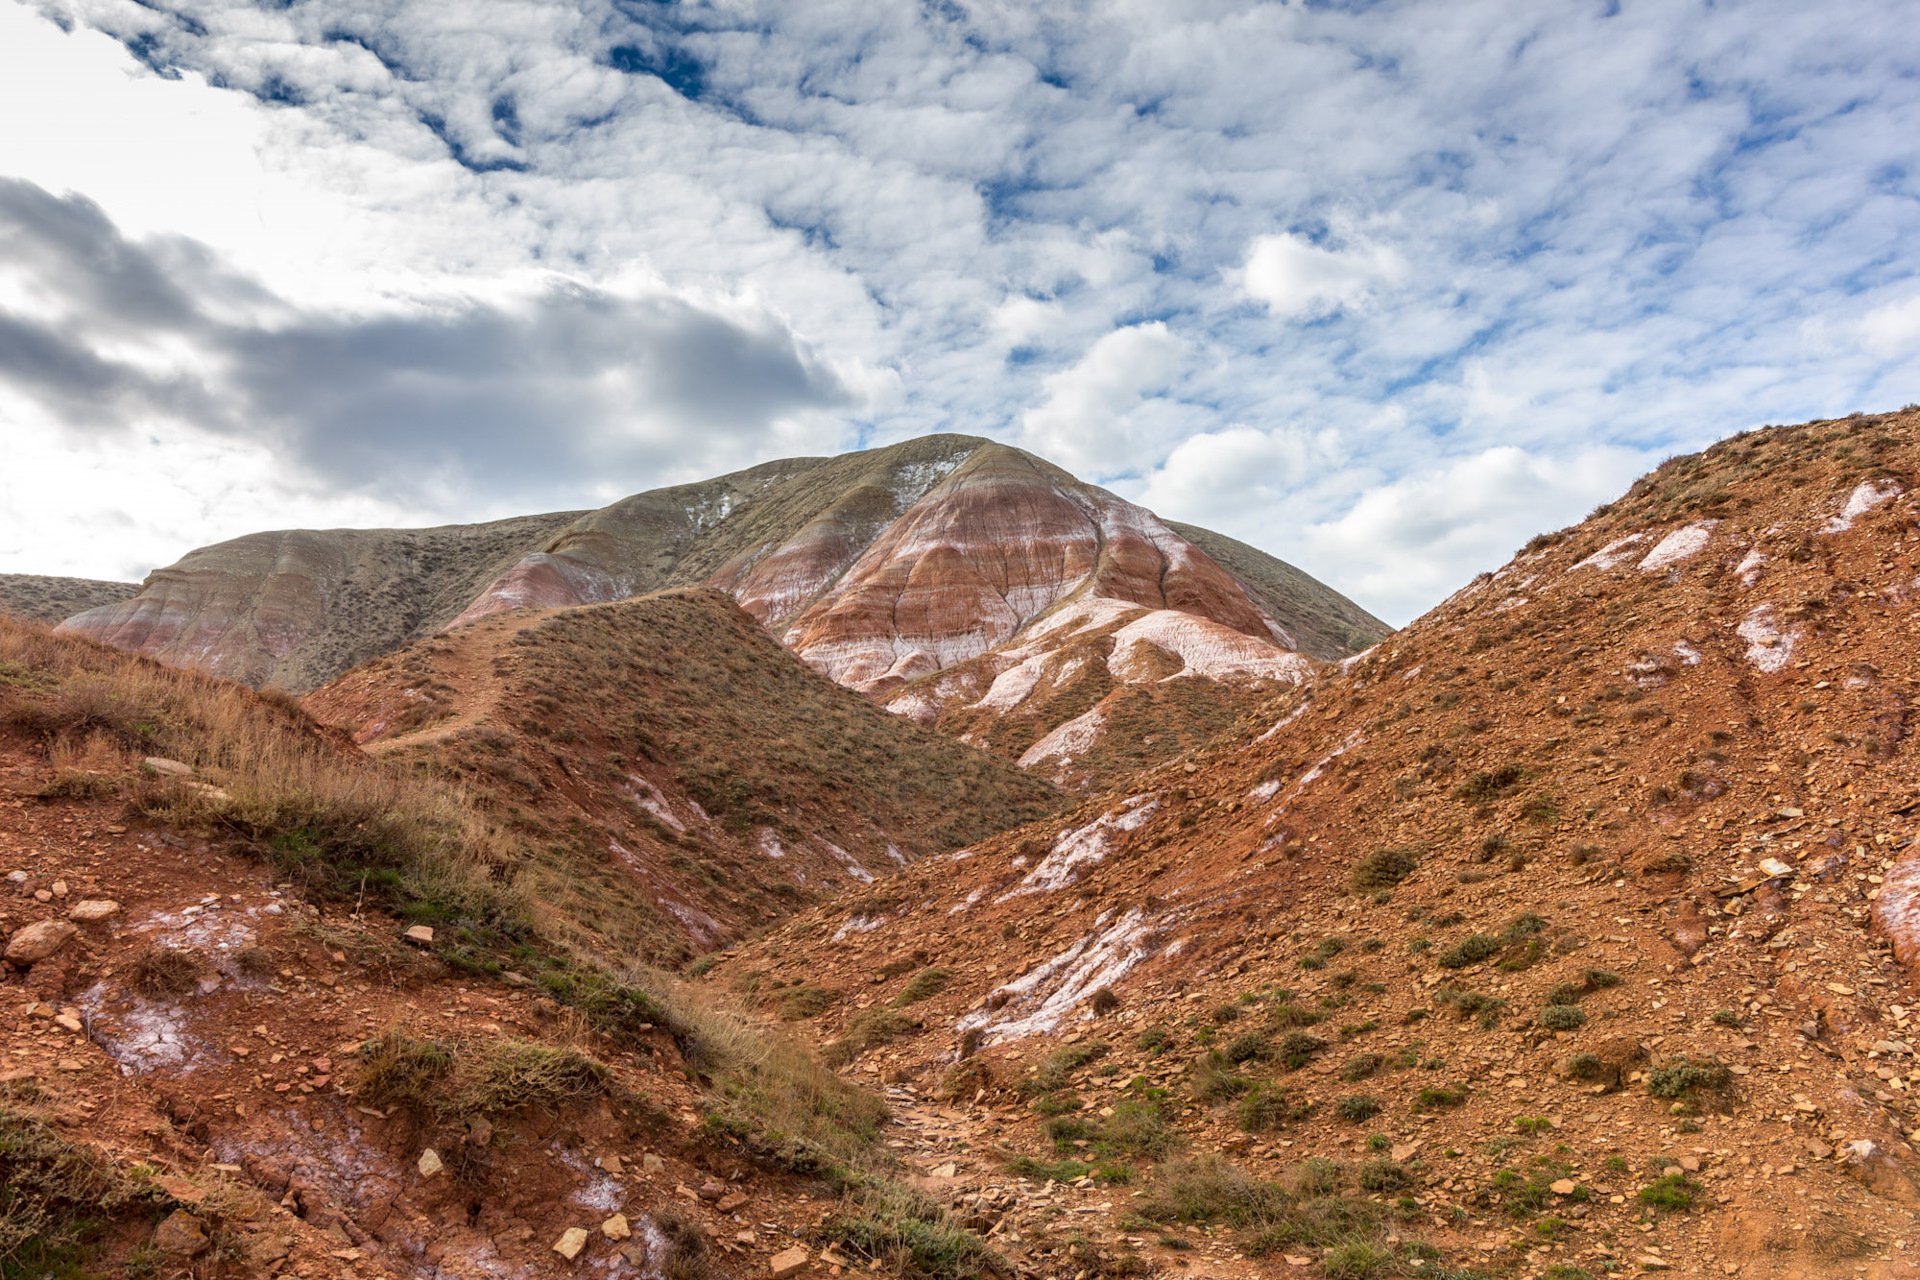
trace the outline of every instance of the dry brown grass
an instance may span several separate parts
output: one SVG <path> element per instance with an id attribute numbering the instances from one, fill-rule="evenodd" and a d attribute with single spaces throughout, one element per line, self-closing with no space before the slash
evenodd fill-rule
<path id="1" fill-rule="evenodd" d="M 42 741 L 64 794 L 94 794 L 125 780 L 135 803 L 153 817 L 239 836 L 305 886 L 325 894 L 367 894 L 431 903 L 443 914 L 478 919 L 521 918 L 530 910 L 512 884 L 513 847 L 453 786 L 380 766 L 319 728 L 288 699 L 264 699 L 250 689 L 0 617 L 0 724 Z M 178 758 L 198 771 L 194 781 L 127 777 L 133 758 L 146 753 Z"/>
<path id="2" fill-rule="evenodd" d="M 537 1106 L 558 1106 L 605 1092 L 610 1077 L 606 1066 L 576 1049 L 514 1039 L 477 1036 L 444 1040 L 422 1040 L 395 1028 L 361 1047 L 351 1081 L 353 1096 L 371 1106 L 401 1108 L 450 1120 L 500 1116 Z"/>
<path id="3" fill-rule="evenodd" d="M 136 990 L 151 997 L 178 997 L 196 989 L 208 966 L 203 955 L 196 951 L 157 944 L 146 949 L 135 958 L 129 976 Z"/>

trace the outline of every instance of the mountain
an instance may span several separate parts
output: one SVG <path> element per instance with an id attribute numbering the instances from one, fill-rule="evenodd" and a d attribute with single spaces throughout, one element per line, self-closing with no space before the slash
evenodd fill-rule
<path id="1" fill-rule="evenodd" d="M 511 610 L 605 603 L 672 587 L 706 585 L 724 591 L 807 664 L 843 685 L 893 702 L 931 724 L 961 719 L 1009 665 L 1028 661 L 1055 641 L 1102 642 L 1100 689 L 1036 701 L 988 745 L 1016 758 L 1119 685 L 1167 684 L 1172 678 L 1263 690 L 1298 680 L 1313 660 L 1338 659 L 1387 633 L 1385 625 L 1296 569 L 1222 536 L 1174 526 L 1015 448 L 947 434 L 840 457 L 781 460 L 701 483 L 648 491 L 599 510 L 444 529 L 262 533 L 200 550 L 149 577 L 135 598 L 80 613 L 63 629 L 242 681 L 307 691 L 404 644 Z M 1211 712 L 1185 715 L 1163 743 L 1197 741 Z M 1120 661 L 1106 662 L 1105 639 L 1122 613 L 1132 623 Z M 1142 703 L 1231 702 L 1219 689 L 1193 699 L 1182 686 Z M 964 679 L 928 685 L 928 679 L 965 665 Z M 1097 614 L 1102 635 L 1087 636 L 1085 623 Z M 1068 678 L 1055 663 L 1048 690 Z"/>
<path id="2" fill-rule="evenodd" d="M 87 579 L 19 574 L 0 574 L 0 614 L 31 621 L 53 624 L 80 612 L 126 601 L 139 591 L 139 584 Z"/>
<path id="3" fill-rule="evenodd" d="M 481 587 L 519 558 L 524 548 L 565 527 L 578 513 L 560 513 L 471 525 L 405 530 L 284 531 L 252 534 L 190 552 L 177 563 L 151 573 L 131 598 L 94 607 L 67 619 L 60 629 L 183 667 L 202 670 L 255 686 L 308 690 L 359 663 L 442 628 L 456 617 Z"/>
<path id="4" fill-rule="evenodd" d="M 304 699 L 308 710 L 384 759 L 451 781 L 535 853 L 525 873 L 530 891 L 607 953 L 675 960 L 706 950 L 922 856 L 958 847 L 1057 808 L 1059 793 L 1010 764 L 894 717 L 805 667 L 722 592 L 691 587 L 600 605 L 496 614 L 365 664 Z"/>
<path id="5" fill-rule="evenodd" d="M 1052 1178 L 1048 1196 L 1021 1199 L 1001 1231 L 1069 1214 L 1095 1249 L 1141 1247 L 1150 1265 L 1181 1266 L 1195 1246 L 1226 1275 L 1319 1264 L 1326 1275 L 1415 1275 L 1474 1264 L 1493 1274 L 1592 1276 L 1628 1267 L 1694 1276 L 1901 1276 L 1920 1204 L 1912 1036 L 1920 953 L 1912 629 L 1920 591 L 1920 410 L 1752 432 L 1665 465 L 1577 526 L 1542 538 L 1379 646 L 1280 695 L 1205 748 L 1073 811 L 917 865 L 791 922 L 723 958 L 710 979 L 770 1002 L 814 992 L 817 1034 L 856 1075 L 947 1099 L 953 1203 Z"/>

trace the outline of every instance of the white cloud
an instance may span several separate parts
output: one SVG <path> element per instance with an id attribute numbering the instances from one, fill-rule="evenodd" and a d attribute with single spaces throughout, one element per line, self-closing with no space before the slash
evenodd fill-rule
<path id="1" fill-rule="evenodd" d="M 1154 428 L 1167 421 L 1154 400 L 1175 378 L 1189 345 L 1159 321 L 1118 329 L 1097 339 L 1075 364 L 1045 379 L 1042 402 L 1022 417 L 1022 438 L 1025 445 L 1068 468 L 1094 475 L 1132 470 L 1143 449 L 1159 444 Z"/>
<path id="2" fill-rule="evenodd" d="M 0 0 L 0 117 L 0 175 L 89 198 L 147 256 L 204 245 L 161 273 L 197 280 L 190 331 L 142 328 L 61 286 L 26 296 L 26 267 L 0 246 L 0 433 L 113 470 L 104 436 L 85 433 L 104 400 L 128 438 L 172 441 L 145 458 L 150 482 L 206 509 L 252 511 L 194 448 L 240 448 L 215 420 L 244 418 L 273 355 L 301 387 L 293 339 L 343 352 L 377 320 L 493 352 L 470 392 L 488 405 L 545 405 L 554 445 L 496 432 L 488 464 L 397 519 L 497 515 L 538 473 L 569 503 L 782 451 L 833 449 L 944 428 L 990 433 L 1033 446 L 1095 479 L 1268 547 L 1400 618 L 1564 513 L 1492 486 L 1482 504 L 1423 496 L 1422 479 L 1513 448 L 1548 474 L 1589 450 L 1648 459 L 1754 424 L 1906 403 L 1920 377 L 1911 298 L 1920 282 L 1920 29 L 1880 0 L 1589 5 L 1554 11 L 1498 0 L 1394 0 L 1372 5 L 849 4 L 828 0 L 689 6 L 472 0 L 462 6 L 246 5 L 224 0 Z M 762 403 L 755 430 L 722 431 L 643 359 L 584 372 L 564 334 L 584 309 L 555 301 L 554 281 L 614 308 L 668 352 L 656 307 L 727 324 L 756 363 L 742 386 L 839 387 L 841 395 Z M 76 521 L 0 531 L 6 569 L 118 567 L 164 544 L 117 521 L 107 488 L 75 487 Z M 272 522 L 332 522 L 385 446 L 351 437 L 352 451 L 289 450 Z M 368 385 L 461 387 L 461 360 L 414 353 Z M 426 468 L 447 420 L 394 424 L 390 464 Z M 1431 510 L 1430 551 L 1368 503 L 1378 486 Z M 235 374 L 232 333 L 252 332 L 254 384 Z M 591 326 L 584 347 L 605 359 L 613 330 Z M 571 489 L 586 457 L 601 459 L 588 493 Z"/>
<path id="3" fill-rule="evenodd" d="M 1434 471 L 1408 476 L 1370 489 L 1341 515 L 1306 528 L 1303 539 L 1311 563 L 1337 564 L 1353 595 L 1390 620 L 1404 622 L 1480 572 L 1501 565 L 1531 534 L 1577 522 L 1593 507 L 1619 494 L 1633 478 L 1658 459 L 1631 450 L 1600 447 L 1544 456 L 1513 446 L 1500 446 L 1449 462 Z"/>
<path id="4" fill-rule="evenodd" d="M 1391 248 L 1358 244 L 1341 249 L 1328 248 L 1291 233 L 1260 236 L 1251 245 L 1241 277 L 1247 294 L 1266 305 L 1270 313 L 1284 318 L 1309 317 L 1366 304 L 1377 288 L 1401 278 L 1405 271 L 1404 261 Z"/>
<path id="5" fill-rule="evenodd" d="M 1870 350 L 1884 357 L 1906 356 L 1910 358 L 1920 354 L 1920 294 L 1903 300 L 1890 302 L 1870 310 L 1858 319 L 1856 330 L 1860 338 Z"/>
<path id="6" fill-rule="evenodd" d="M 1247 426 L 1236 426 L 1185 438 L 1132 494 L 1135 500 L 1167 516 L 1228 531 L 1238 528 L 1265 534 L 1254 541 L 1272 543 L 1271 529 L 1298 521 L 1288 498 L 1343 462 L 1344 453 L 1339 432 L 1328 427 L 1316 430 L 1288 427 L 1262 430 Z"/>

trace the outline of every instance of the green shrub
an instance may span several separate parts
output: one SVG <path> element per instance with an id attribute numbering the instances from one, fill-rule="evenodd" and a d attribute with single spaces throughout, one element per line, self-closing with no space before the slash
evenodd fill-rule
<path id="1" fill-rule="evenodd" d="M 1600 1057 L 1590 1052 L 1583 1052 L 1574 1055 L 1567 1060 L 1566 1067 L 1569 1076 L 1574 1079 L 1588 1082 L 1600 1080 L 1607 1074 L 1606 1066 Z"/>
<path id="2" fill-rule="evenodd" d="M 1195 1100 L 1207 1104 L 1218 1103 L 1244 1094 L 1254 1087 L 1254 1082 L 1239 1074 L 1232 1063 L 1219 1050 L 1213 1050 L 1197 1060 L 1188 1071 L 1188 1088 Z"/>
<path id="3" fill-rule="evenodd" d="M 1326 1048 L 1326 1042 L 1304 1032 L 1296 1031 L 1288 1034 L 1282 1041 L 1278 1049 L 1278 1057 L 1282 1066 L 1289 1071 L 1299 1070 Z"/>
<path id="4" fill-rule="evenodd" d="M 1263 1132 L 1277 1129 L 1287 1122 L 1305 1117 L 1312 1110 L 1309 1104 L 1292 1102 L 1286 1091 L 1273 1084 L 1255 1084 L 1238 1104 L 1238 1116 L 1241 1127 L 1248 1132 Z"/>
<path id="5" fill-rule="evenodd" d="M 1468 1089 L 1463 1083 L 1449 1086 L 1432 1086 L 1423 1088 L 1417 1093 L 1415 1101 L 1416 1110 L 1436 1110 L 1449 1108 L 1463 1104 L 1468 1096 Z"/>
<path id="6" fill-rule="evenodd" d="M 1385 1247 L 1369 1242 L 1355 1241 L 1339 1245 L 1330 1250 L 1322 1260 L 1324 1273 L 1333 1280 L 1371 1280 L 1391 1274 L 1395 1256 Z"/>
<path id="7" fill-rule="evenodd" d="M 1352 1123 L 1361 1123 L 1379 1114 L 1382 1108 L 1379 1100 L 1368 1095 L 1351 1095 L 1340 1100 L 1336 1107 L 1336 1112 L 1342 1119 Z"/>
<path id="8" fill-rule="evenodd" d="M 1551 1004 L 1543 1009 L 1539 1018 L 1541 1025 L 1553 1031 L 1574 1031 L 1586 1023 L 1586 1016 L 1577 1006 L 1562 1004 Z"/>
<path id="9" fill-rule="evenodd" d="M 1385 1061 L 1381 1054 L 1361 1054 L 1350 1061 L 1341 1071 L 1341 1079 L 1348 1082 L 1356 1082 L 1369 1078 L 1378 1073 Z"/>
<path id="10" fill-rule="evenodd" d="M 920 970 L 908 983 L 892 1003 L 895 1008 L 908 1006 L 937 994 L 950 984 L 952 977 L 951 970 L 939 967 L 931 967 Z"/>
<path id="11" fill-rule="evenodd" d="M 1406 879 L 1418 868 L 1419 859 L 1413 850 L 1405 848 L 1383 848 L 1370 853 L 1354 866 L 1350 879 L 1351 887 L 1358 892 L 1370 892 L 1394 887 Z"/>
<path id="12" fill-rule="evenodd" d="M 1448 968 L 1463 968 L 1482 962 L 1498 952 L 1502 944 L 1495 938 L 1481 934 L 1473 934 L 1443 951 L 1437 958 L 1439 964 Z"/>
<path id="13" fill-rule="evenodd" d="M 1667 1174 L 1641 1189 L 1637 1195 L 1640 1202 L 1655 1209 L 1671 1212 L 1685 1211 L 1691 1208 L 1700 1186 L 1686 1178 L 1684 1174 Z"/>
<path id="14" fill-rule="evenodd" d="M 1718 1059 L 1693 1060 L 1683 1055 L 1665 1060 L 1647 1073 L 1647 1091 L 1656 1098 L 1692 1100 L 1703 1094 L 1725 1093 L 1732 1085 L 1732 1071 Z"/>
<path id="15" fill-rule="evenodd" d="M 1252 1061 L 1266 1061 L 1274 1055 L 1274 1047 L 1265 1032 L 1247 1031 L 1236 1036 L 1225 1045 L 1223 1051 L 1228 1060 L 1237 1064 Z"/>
<path id="16" fill-rule="evenodd" d="M 1373 1159 L 1362 1164 L 1357 1175 L 1357 1180 L 1362 1189 L 1378 1193 L 1399 1190 L 1411 1184 L 1413 1178 L 1403 1166 L 1389 1159 Z"/>

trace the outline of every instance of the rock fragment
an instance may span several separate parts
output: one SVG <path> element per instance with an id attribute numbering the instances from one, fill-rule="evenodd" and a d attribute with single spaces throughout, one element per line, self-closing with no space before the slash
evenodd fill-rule
<path id="1" fill-rule="evenodd" d="M 205 1251 L 210 1245 L 203 1220 L 183 1209 L 177 1209 L 155 1228 L 153 1246 L 162 1252 L 182 1257 L 193 1257 Z"/>
<path id="2" fill-rule="evenodd" d="M 28 925 L 15 932 L 9 940 L 4 953 L 5 961 L 24 966 L 30 966 L 56 953 L 78 934 L 78 927 L 66 921 L 47 920 Z"/>

